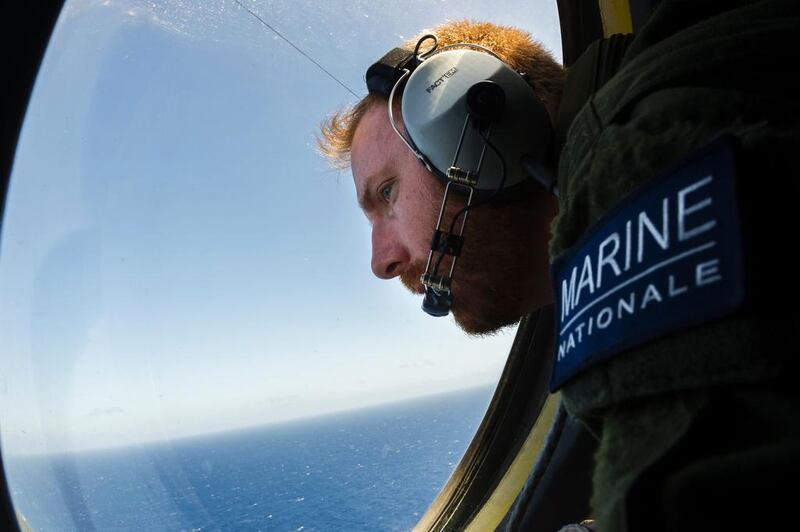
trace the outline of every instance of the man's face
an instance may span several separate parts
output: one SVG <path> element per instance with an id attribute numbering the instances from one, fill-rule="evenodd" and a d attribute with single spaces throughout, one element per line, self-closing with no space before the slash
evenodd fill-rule
<path id="1" fill-rule="evenodd" d="M 546 245 L 549 234 L 547 227 L 555 212 L 555 201 L 519 202 L 511 206 L 485 206 L 470 212 L 465 231 L 465 243 L 453 276 L 453 314 L 457 323 L 468 333 L 486 333 L 515 322 L 523 315 L 549 302 L 551 298 L 548 278 Z M 399 277 L 407 288 L 417 294 L 425 293 L 420 278 L 426 265 L 432 234 L 436 224 L 444 187 L 416 158 L 391 128 L 385 104 L 376 104 L 369 109 L 358 124 L 352 144 L 351 163 L 359 204 L 372 225 L 372 271 L 380 279 Z M 463 199 L 449 202 L 446 220 L 463 204 Z"/>

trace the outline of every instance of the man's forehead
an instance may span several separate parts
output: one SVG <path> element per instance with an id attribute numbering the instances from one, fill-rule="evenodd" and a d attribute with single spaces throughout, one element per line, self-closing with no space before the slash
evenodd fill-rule
<path id="1" fill-rule="evenodd" d="M 354 166 L 362 164 L 376 154 L 387 150 L 395 134 L 390 125 L 386 105 L 374 104 L 364 113 L 355 130 L 351 147 L 351 160 Z"/>

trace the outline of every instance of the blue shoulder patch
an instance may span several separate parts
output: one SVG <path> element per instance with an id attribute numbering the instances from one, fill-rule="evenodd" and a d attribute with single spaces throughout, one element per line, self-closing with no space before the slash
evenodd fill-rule
<path id="1" fill-rule="evenodd" d="M 645 184 L 604 217 L 573 247 L 550 267 L 554 284 L 557 336 L 554 368 L 550 388 L 554 391 L 580 372 L 627 349 L 635 347 L 655 338 L 726 315 L 739 307 L 744 295 L 741 245 L 735 186 L 735 138 L 728 136 L 714 141 L 676 167 Z"/>

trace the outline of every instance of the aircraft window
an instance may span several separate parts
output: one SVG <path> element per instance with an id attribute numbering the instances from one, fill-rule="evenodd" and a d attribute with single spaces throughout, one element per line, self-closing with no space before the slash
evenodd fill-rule
<path id="1" fill-rule="evenodd" d="M 464 336 L 449 319 L 430 319 L 399 283 L 376 280 L 370 270 L 370 227 L 357 207 L 350 173 L 331 171 L 314 150 L 314 134 L 321 118 L 364 94 L 364 68 L 401 40 L 447 18 L 485 19 L 527 28 L 560 58 L 556 2 L 407 1 L 402 3 L 241 0 L 209 1 L 71 0 L 64 6 L 39 73 L 17 150 L 3 223 L 0 267 L 1 409 L 3 459 L 17 516 L 35 530 L 399 530 L 411 528 L 440 489 L 470 441 L 488 403 L 513 338 L 513 329 L 483 340 Z"/>

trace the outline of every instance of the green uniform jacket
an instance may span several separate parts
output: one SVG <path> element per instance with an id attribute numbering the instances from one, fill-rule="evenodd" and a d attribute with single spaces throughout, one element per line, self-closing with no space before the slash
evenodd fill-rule
<path id="1" fill-rule="evenodd" d="M 723 12 L 719 2 L 673 2 L 664 0 L 629 46 L 618 72 L 580 109 L 569 130 L 559 163 L 560 212 L 554 222 L 550 256 L 559 257 L 617 202 L 666 167 L 725 133 L 733 134 L 742 144 L 737 165 L 739 206 L 745 262 L 745 304 L 735 314 L 652 341 L 619 355 L 577 376 L 564 387 L 563 394 L 568 411 L 585 421 L 601 437 L 594 477 L 593 507 L 599 530 L 766 530 L 776 526 L 792 526 L 796 490 L 775 484 L 785 478 L 792 485 L 800 472 L 800 402 L 794 381 L 800 349 L 798 270 L 800 195 L 800 79 L 795 71 L 800 69 L 800 12 L 795 1 L 727 2 Z"/>

